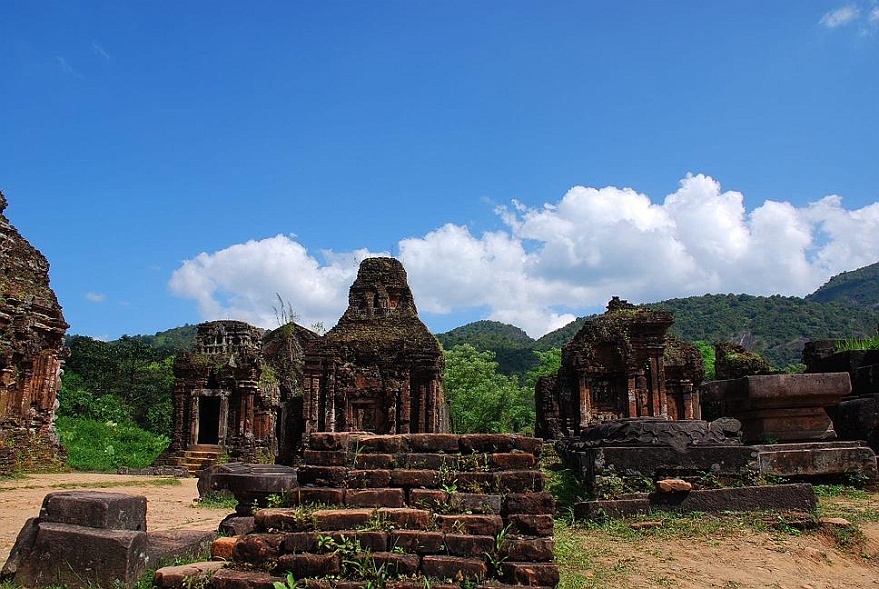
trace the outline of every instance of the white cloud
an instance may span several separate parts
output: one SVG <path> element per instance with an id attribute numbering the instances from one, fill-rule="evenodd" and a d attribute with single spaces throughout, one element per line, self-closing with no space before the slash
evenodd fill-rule
<path id="1" fill-rule="evenodd" d="M 868 18 L 868 22 L 872 25 L 879 24 L 879 6 L 872 9 L 869 13 Z"/>
<path id="2" fill-rule="evenodd" d="M 55 61 L 58 66 L 65 74 L 79 78 L 83 76 L 67 61 L 67 59 L 61 56 L 56 56 Z"/>
<path id="3" fill-rule="evenodd" d="M 800 208 L 787 202 L 767 201 L 748 213 L 742 193 L 722 190 L 718 181 L 702 174 L 685 176 L 677 190 L 658 203 L 630 188 L 574 186 L 560 200 L 532 208 L 517 202 L 496 210 L 506 229 L 475 235 L 465 226 L 449 223 L 423 236 L 401 239 L 398 254 L 406 269 L 419 311 L 441 314 L 471 309 L 484 310 L 484 317 L 517 325 L 535 337 L 604 306 L 613 294 L 637 302 L 711 293 L 807 295 L 836 273 L 876 262 L 879 249 L 879 202 L 857 210 L 846 210 L 838 196 L 830 196 Z M 239 318 L 264 327 L 274 326 L 275 292 L 291 303 L 306 325 L 318 320 L 332 326 L 346 307 L 346 296 L 360 260 L 371 254 L 365 250 L 347 253 L 323 252 L 324 266 L 290 237 L 280 236 L 238 244 L 212 254 L 205 253 L 185 262 L 172 276 L 170 287 L 175 294 L 197 300 L 204 319 Z"/>
<path id="4" fill-rule="evenodd" d="M 97 41 L 93 41 L 91 47 L 94 54 L 102 58 L 109 63 L 110 60 L 110 55 L 106 51 Z"/>
<path id="5" fill-rule="evenodd" d="M 825 13 L 818 23 L 828 28 L 836 28 L 856 21 L 860 16 L 860 9 L 854 5 L 850 4 Z"/>
<path id="6" fill-rule="evenodd" d="M 96 303 L 102 303 L 106 301 L 106 295 L 102 293 L 88 292 L 85 295 L 86 300 Z"/>
<path id="7" fill-rule="evenodd" d="M 322 252 L 327 264 L 323 266 L 300 244 L 287 236 L 279 235 L 274 237 L 237 244 L 211 254 L 203 253 L 185 262 L 172 275 L 169 285 L 172 294 L 196 300 L 203 319 L 212 320 L 228 318 L 246 321 L 261 327 L 270 328 L 278 326 L 275 308 L 279 307 L 277 295 L 290 305 L 298 316 L 299 323 L 306 325 L 321 322 L 328 327 L 334 325 L 347 306 L 347 292 L 356 275 L 360 260 L 371 255 L 366 249 L 347 253 Z"/>

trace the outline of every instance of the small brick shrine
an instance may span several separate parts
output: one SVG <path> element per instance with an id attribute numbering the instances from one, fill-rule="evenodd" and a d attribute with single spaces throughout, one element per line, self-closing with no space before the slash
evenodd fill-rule
<path id="1" fill-rule="evenodd" d="M 576 335 L 562 349 L 562 366 L 556 375 L 541 377 L 536 390 L 536 432 L 539 437 L 555 439 L 576 434 L 594 424 L 622 418 L 659 417 L 675 420 L 700 419 L 697 387 L 705 375 L 701 354 L 693 345 L 674 338 L 666 333 L 674 321 L 671 313 L 632 304 L 613 296 L 604 314 L 587 321 Z"/>

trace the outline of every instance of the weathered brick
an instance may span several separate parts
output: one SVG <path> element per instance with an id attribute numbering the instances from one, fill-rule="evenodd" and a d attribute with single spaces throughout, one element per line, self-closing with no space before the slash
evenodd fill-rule
<path id="1" fill-rule="evenodd" d="M 400 488 L 377 488 L 375 489 L 347 489 L 345 496 L 345 501 L 346 505 L 354 507 L 390 507 L 399 508 L 404 506 L 404 491 Z"/>
<path id="2" fill-rule="evenodd" d="M 397 487 L 415 487 L 438 488 L 441 483 L 442 479 L 439 471 L 431 470 L 419 470 L 395 469 L 389 472 L 390 478 L 390 485 Z"/>
<path id="3" fill-rule="evenodd" d="M 557 563 L 511 562 L 508 561 L 501 564 L 501 572 L 504 579 L 518 584 L 532 586 L 556 586 L 559 581 L 559 571 Z"/>
<path id="4" fill-rule="evenodd" d="M 554 524 L 552 515 L 511 514 L 505 519 L 510 528 L 510 533 L 531 536 L 547 537 L 553 535 Z"/>
<path id="5" fill-rule="evenodd" d="M 500 471 L 495 473 L 497 480 L 496 487 L 500 492 L 511 493 L 517 493 L 538 492 L 543 490 L 545 477 L 543 473 L 537 470 L 528 470 L 526 471 Z"/>
<path id="6" fill-rule="evenodd" d="M 228 568 L 222 568 L 214 573 L 211 577 L 210 582 L 211 589 L 273 589 L 273 583 L 277 581 L 282 583 L 282 578 L 274 576 L 266 572 L 257 570 L 240 570 Z"/>
<path id="7" fill-rule="evenodd" d="M 234 546 L 238 538 L 233 536 L 231 537 L 228 536 L 224 537 L 219 537 L 214 540 L 211 545 L 211 555 L 212 559 L 229 561 L 232 560 Z"/>
<path id="8" fill-rule="evenodd" d="M 501 547 L 501 554 L 512 561 L 530 561 L 539 562 L 552 561 L 554 556 L 554 540 L 550 538 L 522 539 L 515 538 L 509 538 L 504 541 Z"/>
<path id="9" fill-rule="evenodd" d="M 541 438 L 537 438 L 518 435 L 512 435 L 514 450 L 517 450 L 532 454 L 538 459 L 541 457 L 543 448 L 544 442 Z"/>
<path id="10" fill-rule="evenodd" d="M 403 468 L 417 470 L 454 470 L 458 464 L 458 457 L 455 455 L 436 453 L 406 453 L 397 455 L 398 464 Z"/>
<path id="11" fill-rule="evenodd" d="M 421 554 L 438 553 L 445 551 L 444 534 L 440 532 L 412 530 L 395 530 L 390 532 L 388 537 L 389 547 L 391 550 L 398 549 L 408 553 L 417 553 Z"/>
<path id="12" fill-rule="evenodd" d="M 458 472 L 455 476 L 457 488 L 465 492 L 478 493 L 491 493 L 497 489 L 497 480 L 494 473 L 490 472 Z"/>
<path id="13" fill-rule="evenodd" d="M 284 534 L 284 540 L 282 544 L 282 551 L 285 553 L 313 552 L 316 548 L 317 532 L 311 531 L 302 531 L 300 532 L 292 532 Z"/>
<path id="14" fill-rule="evenodd" d="M 495 547 L 495 538 L 491 536 L 446 533 L 445 538 L 446 547 L 449 554 L 456 556 L 468 556 L 477 557 L 492 552 Z"/>
<path id="15" fill-rule="evenodd" d="M 325 554 L 304 553 L 300 554 L 286 554 L 279 557 L 277 563 L 277 571 L 282 572 L 289 572 L 293 574 L 294 578 L 319 577 L 339 574 L 341 571 L 341 559 L 340 555 L 332 553 Z"/>
<path id="16" fill-rule="evenodd" d="M 306 510 L 301 508 L 267 508 L 258 510 L 254 517 L 254 522 L 257 529 L 266 531 L 271 530 L 294 531 L 302 531 L 311 529 L 314 525 L 312 514 Z"/>
<path id="17" fill-rule="evenodd" d="M 379 470 L 349 470 L 347 478 L 347 486 L 350 488 L 379 488 L 392 486 L 392 473 L 397 471 Z"/>
<path id="18" fill-rule="evenodd" d="M 316 503 L 328 505 L 344 505 L 344 489 L 325 487 L 296 487 L 290 491 L 290 503 L 295 506 L 311 503 Z"/>
<path id="19" fill-rule="evenodd" d="M 349 433 L 323 432 L 314 432 L 308 435 L 307 445 L 309 449 L 317 451 L 340 451 L 347 450 Z"/>
<path id="20" fill-rule="evenodd" d="M 386 589 L 425 589 L 428 585 L 424 579 L 412 580 L 405 579 L 392 581 L 385 585 Z M 430 581 L 429 586 L 430 589 L 460 589 L 461 585 L 459 584 L 434 582 L 435 581 Z"/>
<path id="21" fill-rule="evenodd" d="M 164 589 L 182 589 L 196 585 L 206 584 L 211 575 L 221 568 L 225 566 L 225 562 L 215 561 L 208 561 L 182 565 L 162 567 L 156 570 L 153 576 L 153 587 Z"/>
<path id="22" fill-rule="evenodd" d="M 302 465 L 297 470 L 297 478 L 300 485 L 311 485 L 321 487 L 343 487 L 349 469 L 343 466 L 318 466 Z"/>
<path id="23" fill-rule="evenodd" d="M 404 554 L 388 552 L 372 552 L 371 556 L 376 566 L 381 567 L 390 574 L 402 576 L 415 574 L 419 570 L 421 559 L 417 554 Z"/>
<path id="24" fill-rule="evenodd" d="M 413 488 L 408 491 L 408 504 L 413 507 L 427 509 L 437 510 L 445 506 L 448 500 L 448 493 L 438 489 L 431 489 Z"/>
<path id="25" fill-rule="evenodd" d="M 337 451 L 328 451 L 306 450 L 303 453 L 304 463 L 313 466 L 346 466 L 348 459 L 348 452 L 343 450 Z"/>
<path id="26" fill-rule="evenodd" d="M 502 505 L 502 496 L 495 494 L 473 493 L 452 493 L 449 497 L 448 504 L 450 509 L 454 512 L 462 513 L 467 512 L 481 514 L 500 514 Z"/>
<path id="27" fill-rule="evenodd" d="M 462 534 L 484 535 L 494 537 L 504 528 L 504 522 L 500 516 L 492 515 L 473 515 L 464 514 L 460 515 L 437 515 L 436 520 L 438 525 L 441 530 L 447 533 Z"/>
<path id="28" fill-rule="evenodd" d="M 346 530 L 340 531 L 329 532 L 324 535 L 331 537 L 338 543 L 342 543 L 346 540 L 357 541 L 363 550 L 373 552 L 384 552 L 388 550 L 388 533 L 384 531 L 360 530 Z"/>
<path id="29" fill-rule="evenodd" d="M 485 578 L 488 572 L 486 564 L 480 559 L 473 559 L 461 557 L 441 555 L 427 555 L 422 558 L 421 571 L 425 576 L 459 580 L 481 580 Z"/>
<path id="30" fill-rule="evenodd" d="M 513 452 L 509 453 L 495 453 L 490 455 L 490 467 L 503 470 L 533 469 L 537 462 L 536 458 L 530 453 L 518 452 Z"/>
<path id="31" fill-rule="evenodd" d="M 513 493 L 506 496 L 503 507 L 503 514 L 553 514 L 555 510 L 555 500 L 552 494 L 547 492 L 541 492 L 537 493 Z"/>
<path id="32" fill-rule="evenodd" d="M 409 508 L 378 508 L 378 514 L 379 518 L 388 522 L 397 528 L 408 529 L 416 529 L 423 530 L 429 527 L 431 514 L 428 510 Z"/>
<path id="33" fill-rule="evenodd" d="M 358 450 L 364 453 L 385 454 L 395 454 L 406 451 L 408 446 L 403 435 L 381 435 L 379 436 L 365 436 L 360 438 Z"/>
<path id="34" fill-rule="evenodd" d="M 352 465 L 354 469 L 365 470 L 387 470 L 393 468 L 397 465 L 396 460 L 396 455 L 390 454 L 381 454 L 361 453 L 353 457 Z"/>
<path id="35" fill-rule="evenodd" d="M 488 453 L 509 452 L 513 450 L 514 446 L 512 435 L 506 434 L 466 434 L 460 436 L 460 447 L 462 453 L 472 453 L 481 452 Z"/>
<path id="36" fill-rule="evenodd" d="M 257 565 L 261 564 L 278 555 L 280 546 L 283 541 L 283 535 L 279 534 L 249 534 L 238 539 L 233 546 L 232 553 L 234 560 L 241 561 Z"/>
<path id="37" fill-rule="evenodd" d="M 313 513 L 315 527 L 320 530 L 349 530 L 364 526 L 373 516 L 374 510 L 370 509 L 340 509 L 336 510 L 318 510 Z"/>
<path id="38" fill-rule="evenodd" d="M 404 437 L 408 445 L 409 450 L 413 452 L 434 452 L 459 453 L 459 436 L 455 434 L 423 433 L 418 434 L 406 434 Z"/>

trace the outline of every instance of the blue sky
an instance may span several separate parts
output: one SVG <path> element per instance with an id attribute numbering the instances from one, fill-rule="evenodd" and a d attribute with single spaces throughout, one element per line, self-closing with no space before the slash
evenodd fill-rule
<path id="1" fill-rule="evenodd" d="M 156 331 L 208 319 L 235 318 L 274 328 L 277 293 L 294 308 L 305 326 L 319 321 L 330 327 L 341 314 L 360 258 L 392 254 L 404 261 L 422 318 L 437 333 L 483 317 L 513 323 L 537 337 L 579 315 L 599 311 L 612 294 L 638 302 L 716 292 L 807 295 L 834 274 L 879 261 L 879 4 L 875 0 L 746 2 L 471 2 L 89 2 L 0 0 L 0 187 L 10 203 L 5 215 L 51 262 L 51 279 L 73 333 L 105 338 Z"/>

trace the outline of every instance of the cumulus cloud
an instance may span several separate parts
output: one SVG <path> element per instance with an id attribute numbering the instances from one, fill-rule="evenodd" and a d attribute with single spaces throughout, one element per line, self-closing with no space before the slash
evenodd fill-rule
<path id="1" fill-rule="evenodd" d="M 97 303 L 102 303 L 106 301 L 106 295 L 102 293 L 88 292 L 85 295 L 86 300 L 90 302 Z"/>
<path id="2" fill-rule="evenodd" d="M 819 21 L 819 25 L 829 29 L 835 29 L 843 27 L 852 27 L 862 35 L 870 35 L 879 25 L 879 7 L 876 0 L 870 0 L 847 4 L 824 14 Z"/>
<path id="3" fill-rule="evenodd" d="M 329 326 L 333 325 L 347 306 L 347 291 L 354 278 L 361 260 L 375 254 L 362 250 L 340 254 L 328 251 L 321 254 L 327 262 L 324 266 L 291 236 L 278 235 L 274 237 L 234 245 L 213 253 L 203 253 L 185 262 L 172 275 L 168 286 L 173 294 L 197 301 L 201 316 L 207 320 L 229 318 L 247 321 L 258 326 L 269 328 L 278 326 L 276 309 L 280 310 L 278 296 L 293 308 L 301 324 L 308 325 L 319 322 Z"/>
<path id="4" fill-rule="evenodd" d="M 807 295 L 836 273 L 874 263 L 879 249 L 879 202 L 856 210 L 844 209 L 841 197 L 832 195 L 802 207 L 771 199 L 748 212 L 742 193 L 723 190 L 719 182 L 709 176 L 688 174 L 676 190 L 659 202 L 630 188 L 574 186 L 557 201 L 533 207 L 514 201 L 496 211 L 505 229 L 475 235 L 464 225 L 448 223 L 422 236 L 399 240 L 399 257 L 406 268 L 420 312 L 443 314 L 478 309 L 486 318 L 518 325 L 535 338 L 582 315 L 600 309 L 614 294 L 638 303 L 708 293 Z M 317 320 L 332 326 L 346 307 L 346 295 L 361 259 L 374 254 L 365 250 L 346 253 L 321 252 L 322 263 L 291 237 L 278 236 L 200 255 L 185 262 L 172 276 L 170 287 L 175 294 L 197 300 L 204 319 L 239 318 L 269 328 L 275 321 L 272 309 L 276 292 L 292 304 L 306 325 Z"/>

